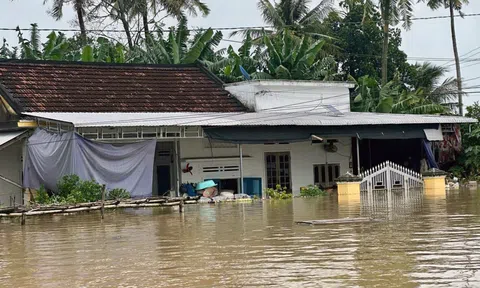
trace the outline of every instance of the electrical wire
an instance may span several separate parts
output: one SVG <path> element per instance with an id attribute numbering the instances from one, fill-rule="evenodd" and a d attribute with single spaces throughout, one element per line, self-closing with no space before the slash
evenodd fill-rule
<path id="1" fill-rule="evenodd" d="M 196 28 L 190 28 L 186 30 L 194 32 L 197 31 L 205 31 L 209 29 L 220 31 L 244 30 L 255 29 L 264 29 L 275 28 L 274 26 L 268 25 L 260 25 L 258 26 L 240 26 L 218 27 L 212 27 L 206 28 L 202 27 Z M 71 29 L 63 28 L 35 28 L 38 31 L 49 31 L 72 32 L 81 32 L 81 30 L 72 28 Z M 425 20 L 444 19 L 448 19 L 452 16 L 448 15 L 442 15 L 440 16 L 418 17 L 411 18 L 412 21 Z M 124 33 L 126 31 L 123 29 L 86 29 L 87 32 L 104 32 L 111 33 L 120 32 Z M 455 18 L 460 17 L 462 18 L 467 17 L 476 17 L 480 16 L 480 13 L 471 13 L 467 14 L 459 15 L 454 15 Z M 17 31 L 17 28 L 0 27 L 0 31 Z M 357 22 L 342 22 L 340 23 L 353 24 L 363 24 L 362 20 Z M 136 33 L 143 32 L 143 30 L 137 29 L 138 30 L 133 29 L 129 31 Z M 20 30 L 29 31 L 33 30 L 34 28 L 23 28 L 19 28 Z M 161 31 L 165 32 L 169 32 L 169 29 L 162 29 Z M 290 25 L 286 25 L 285 28 L 293 27 Z"/>

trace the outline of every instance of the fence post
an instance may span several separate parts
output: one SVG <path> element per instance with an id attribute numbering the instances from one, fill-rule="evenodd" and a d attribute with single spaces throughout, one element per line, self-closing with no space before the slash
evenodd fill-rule
<path id="1" fill-rule="evenodd" d="M 102 186 L 102 194 L 101 211 L 101 218 L 103 221 L 104 217 L 104 204 L 105 200 L 106 186 L 104 183 Z"/>

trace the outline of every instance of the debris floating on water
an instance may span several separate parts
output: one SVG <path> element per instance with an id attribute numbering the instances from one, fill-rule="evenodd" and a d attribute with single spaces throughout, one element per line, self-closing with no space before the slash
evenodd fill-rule
<path id="1" fill-rule="evenodd" d="M 364 218 L 346 218 L 334 219 L 316 220 L 296 221 L 297 224 L 322 225 L 341 224 L 359 223 L 374 222 L 380 221 L 370 218 L 362 217 Z"/>

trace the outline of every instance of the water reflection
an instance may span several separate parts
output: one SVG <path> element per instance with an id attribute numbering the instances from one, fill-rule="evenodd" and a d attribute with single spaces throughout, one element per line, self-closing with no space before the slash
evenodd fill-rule
<path id="1" fill-rule="evenodd" d="M 20 226 L 18 222 L 2 220 L 0 224 L 0 287 L 230 287 L 245 286 L 325 287 L 480 287 L 480 216 L 479 199 L 477 191 L 451 191 L 444 194 L 431 196 L 421 193 L 384 195 L 380 194 L 371 199 L 364 195 L 357 199 L 338 201 L 335 196 L 249 203 L 187 206 L 184 215 L 170 209 L 151 209 L 109 211 L 102 223 L 99 213 L 87 213 L 76 216 L 57 215 L 28 218 L 26 226 Z M 383 220 L 379 222 L 321 226 L 296 225 L 294 221 L 346 217 L 371 217 Z"/>

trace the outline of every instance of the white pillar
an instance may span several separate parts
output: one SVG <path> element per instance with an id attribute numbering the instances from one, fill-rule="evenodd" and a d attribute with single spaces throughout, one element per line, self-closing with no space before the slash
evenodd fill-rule
<path id="1" fill-rule="evenodd" d="M 179 147 L 180 147 L 178 138 L 177 140 L 176 138 L 174 142 L 175 160 L 174 158 L 175 174 L 176 185 L 175 189 L 177 197 L 181 196 L 180 195 L 180 185 L 181 169 L 180 164 Z"/>
<path id="2" fill-rule="evenodd" d="M 359 140 L 358 135 L 356 139 L 357 160 L 357 168 L 358 170 L 357 175 L 360 175 L 361 173 L 360 155 L 359 147 L 360 143 L 359 145 Z"/>
<path id="3" fill-rule="evenodd" d="M 238 145 L 239 149 L 240 167 L 239 166 L 240 174 L 240 193 L 244 194 L 243 171 L 243 153 L 242 144 L 240 144 Z"/>

